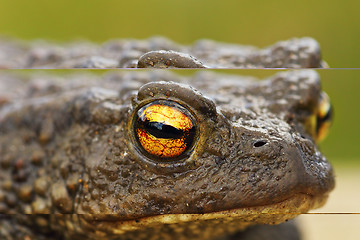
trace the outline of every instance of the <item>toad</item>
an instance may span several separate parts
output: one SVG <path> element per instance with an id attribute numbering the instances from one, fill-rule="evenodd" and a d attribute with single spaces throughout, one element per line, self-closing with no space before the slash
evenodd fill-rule
<path id="1" fill-rule="evenodd" d="M 332 109 L 328 96 L 322 91 L 318 74 L 312 69 L 279 73 L 262 81 L 253 78 L 218 74 L 200 71 L 192 77 L 186 77 L 163 71 L 119 72 L 99 77 L 78 75 L 61 79 L 49 76 L 42 80 L 35 77 L 29 84 L 18 79 L 13 81 L 2 79 L 8 93 L 0 92 L 4 100 L 0 106 L 0 239 L 229 239 L 252 239 L 262 233 L 273 239 L 291 239 L 285 231 L 293 226 L 285 222 L 300 214 L 323 205 L 334 186 L 334 177 L 331 165 L 318 149 L 317 143 L 324 138 L 330 125 Z"/>

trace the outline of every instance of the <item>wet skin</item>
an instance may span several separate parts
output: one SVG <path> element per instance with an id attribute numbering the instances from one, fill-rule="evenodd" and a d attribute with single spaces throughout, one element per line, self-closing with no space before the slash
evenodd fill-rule
<path id="1" fill-rule="evenodd" d="M 74 77 L 68 81 L 49 81 L 41 82 L 35 79 L 29 84 L 24 84 L 20 81 L 5 81 L 10 93 L 0 93 L 4 96 L 0 108 L 0 221 L 0 236 L 6 239 L 21 239 L 26 236 L 32 239 L 161 239 L 211 239 L 236 233 L 256 224 L 278 224 L 309 210 L 321 206 L 334 186 L 334 178 L 331 166 L 318 149 L 315 143 L 325 135 L 328 122 L 329 105 L 322 102 L 327 99 L 321 89 L 319 77 L 313 70 L 282 72 L 264 81 L 256 81 L 251 78 L 202 72 L 187 78 L 164 72 L 135 72 L 105 75 L 101 78 Z M 18 95 L 11 94 L 11 89 L 16 89 Z M 31 215 L 15 214 L 11 213 L 26 213 Z"/>

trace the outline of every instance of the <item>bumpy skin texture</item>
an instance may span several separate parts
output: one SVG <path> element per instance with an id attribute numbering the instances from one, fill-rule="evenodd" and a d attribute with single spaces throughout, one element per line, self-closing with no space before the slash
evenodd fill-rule
<path id="1" fill-rule="evenodd" d="M 24 84 L 26 80 L 16 76 L 2 74 L 0 93 L 0 203 L 0 237 L 7 239 L 69 239 L 116 239 L 207 239 L 232 234 L 254 224 L 269 224 L 280 223 L 310 209 L 321 205 L 335 184 L 331 166 L 318 150 L 312 136 L 306 130 L 303 123 L 316 112 L 321 89 L 318 74 L 309 70 L 282 73 L 260 82 L 252 78 L 201 72 L 191 77 L 183 77 L 165 72 L 127 72 L 108 74 L 101 77 L 89 75 L 68 76 L 63 79 L 50 76 L 33 76 L 30 83 Z M 174 100 L 190 110 L 198 121 L 200 132 L 195 148 L 183 158 L 172 162 L 161 163 L 142 154 L 133 136 L 132 119 L 137 109 L 145 103 L 157 99 Z"/>
<path id="2" fill-rule="evenodd" d="M 221 43 L 208 40 L 200 40 L 189 46 L 181 45 L 160 37 L 143 40 L 123 39 L 110 41 L 100 45 L 87 42 L 78 42 L 63 44 L 48 43 L 44 41 L 27 43 L 0 39 L 0 68 L 132 68 L 136 67 L 177 68 L 200 68 L 204 67 L 217 68 L 313 68 L 326 67 L 326 63 L 322 61 L 320 47 L 316 40 L 308 37 L 280 41 L 268 47 L 261 49 L 251 46 Z M 158 52 L 146 56 L 151 58 L 141 58 L 141 56 L 152 51 Z"/>

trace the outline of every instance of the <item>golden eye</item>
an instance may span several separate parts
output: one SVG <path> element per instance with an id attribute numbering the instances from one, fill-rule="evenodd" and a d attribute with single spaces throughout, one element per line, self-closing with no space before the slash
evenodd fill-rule
<path id="1" fill-rule="evenodd" d="M 148 156 L 167 161 L 171 158 L 176 158 L 187 152 L 193 147 L 196 135 L 197 123 L 192 115 L 188 110 L 177 103 L 172 101 L 158 100 L 141 107 L 135 115 L 134 124 L 134 131 L 135 137 L 142 149 Z"/>
<path id="2" fill-rule="evenodd" d="M 333 109 L 330 100 L 328 96 L 325 92 L 322 92 L 320 99 L 319 106 L 317 113 L 316 120 L 316 139 L 318 142 L 323 140 L 327 135 L 329 131 L 330 127 L 332 123 L 333 113 Z"/>

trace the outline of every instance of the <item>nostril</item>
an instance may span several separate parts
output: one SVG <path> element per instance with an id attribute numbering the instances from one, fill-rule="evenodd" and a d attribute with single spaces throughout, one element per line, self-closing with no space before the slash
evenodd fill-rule
<path id="1" fill-rule="evenodd" d="M 267 141 L 263 140 L 260 140 L 256 142 L 252 145 L 255 147 L 261 147 L 265 145 L 266 143 L 267 145 Z"/>

